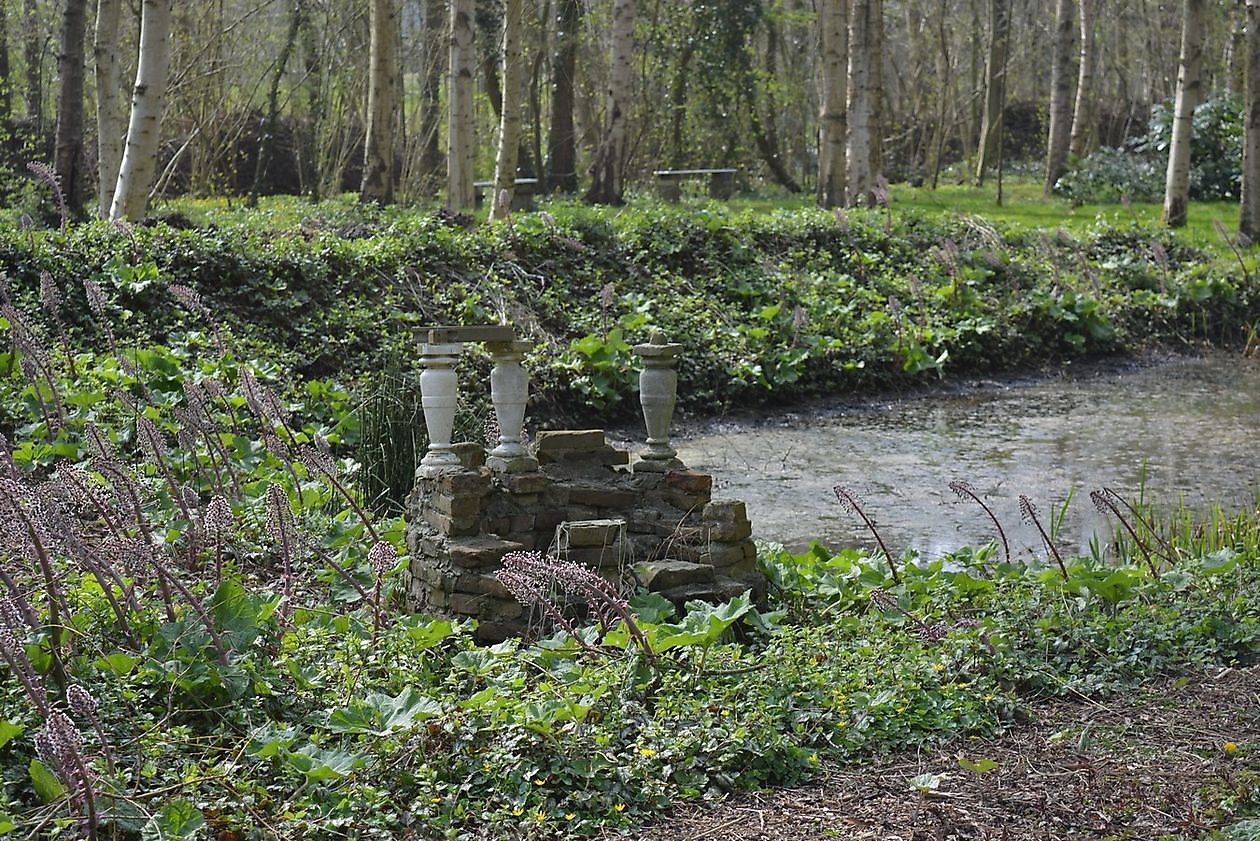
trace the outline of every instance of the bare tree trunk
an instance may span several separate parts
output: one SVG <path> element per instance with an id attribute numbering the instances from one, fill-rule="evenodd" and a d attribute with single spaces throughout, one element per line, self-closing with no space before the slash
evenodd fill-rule
<path id="1" fill-rule="evenodd" d="M 1097 59 L 1095 45 L 1095 0 L 1080 0 L 1080 25 L 1081 37 L 1079 71 L 1069 147 L 1069 155 L 1076 157 L 1084 157 L 1089 141 L 1095 69 Z"/>
<path id="2" fill-rule="evenodd" d="M 948 0 L 940 0 L 937 22 L 939 95 L 937 122 L 931 156 L 929 183 L 932 190 L 937 189 L 949 124 L 949 106 L 953 91 L 953 79 L 949 32 L 947 26 L 949 16 L 948 7 Z"/>
<path id="3" fill-rule="evenodd" d="M 1246 104 L 1239 234 L 1247 236 L 1254 242 L 1260 242 L 1260 0 L 1246 0 Z"/>
<path id="4" fill-rule="evenodd" d="M 9 48 L 10 42 L 8 30 L 7 4 L 0 2 L 0 130 L 7 138 L 9 131 L 12 113 L 11 65 L 9 55 Z"/>
<path id="5" fill-rule="evenodd" d="M 583 199 L 588 203 L 619 204 L 624 202 L 625 174 L 628 154 L 627 135 L 627 116 L 631 95 L 634 34 L 635 0 L 615 0 L 613 11 L 611 66 L 604 134 L 592 170 L 592 185 Z"/>
<path id="6" fill-rule="evenodd" d="M 83 203 L 83 147 L 85 51 L 87 0 L 67 0 L 63 10 L 58 64 L 61 84 L 58 96 L 54 149 L 54 168 L 59 178 L 68 209 L 77 217 L 82 215 Z"/>
<path id="7" fill-rule="evenodd" d="M 1058 0 L 1052 53 L 1051 88 L 1044 195 L 1051 196 L 1058 180 L 1065 173 L 1070 135 L 1069 104 L 1071 100 L 1071 77 L 1069 67 L 1073 37 L 1074 0 Z"/>
<path id="8" fill-rule="evenodd" d="M 324 57 L 320 54 L 319 31 L 315 26 L 314 15 L 306 0 L 294 0 L 296 8 L 301 10 L 302 68 L 305 72 L 303 86 L 306 114 L 297 124 L 297 177 L 300 181 L 302 192 L 314 202 L 318 202 L 321 194 L 320 151 L 320 128 L 324 113 Z"/>
<path id="9" fill-rule="evenodd" d="M 884 33 L 883 0 L 870 0 L 871 6 L 871 54 L 869 63 L 872 93 L 870 100 L 871 113 L 870 120 L 870 168 L 872 184 L 881 177 L 883 170 L 883 120 L 885 92 L 883 51 Z"/>
<path id="10" fill-rule="evenodd" d="M 1203 15 L 1206 0 L 1184 0 L 1181 44 L 1171 143 L 1167 170 L 1163 217 L 1164 223 L 1172 228 L 1186 225 L 1189 196 L 1189 177 L 1193 111 L 1201 100 L 1202 79 L 1201 74 Z"/>
<path id="11" fill-rule="evenodd" d="M 512 194 L 514 194 L 521 123 L 521 98 L 523 86 L 522 61 L 523 0 L 505 0 L 503 24 L 503 64 L 502 68 L 503 90 L 495 173 L 491 218 L 504 219 L 510 215 Z"/>
<path id="12" fill-rule="evenodd" d="M 1007 55 L 1009 50 L 1010 0 L 992 0 L 990 7 L 990 36 L 986 54 L 985 75 L 985 96 L 978 147 L 978 154 L 975 172 L 976 183 L 982 183 L 988 166 L 995 158 L 997 153 L 996 144 L 999 133 L 999 128 L 1004 116 Z"/>
<path id="13" fill-rule="evenodd" d="M 289 12 L 289 22 L 283 46 L 274 66 L 268 94 L 268 104 L 265 126 L 259 141 L 259 146 L 253 178 L 247 203 L 251 207 L 256 206 L 262 183 L 274 153 L 274 149 L 279 122 L 279 99 L 280 87 L 303 24 L 304 6 L 297 0 L 292 1 Z"/>
<path id="14" fill-rule="evenodd" d="M 424 191 L 435 190 L 443 164 L 439 141 L 441 118 L 440 102 L 441 82 L 445 64 L 446 51 L 443 47 L 448 19 L 445 0 L 425 0 L 422 27 L 422 34 L 424 49 L 424 72 L 420 93 L 420 175 Z"/>
<path id="15" fill-rule="evenodd" d="M 171 0 L 143 0 L 138 66 L 125 147 L 110 214 L 111 218 L 135 222 L 143 218 L 153 180 L 160 137 L 161 114 L 165 101 L 170 56 Z"/>
<path id="16" fill-rule="evenodd" d="M 555 52 L 552 69 L 551 102 L 551 122 L 547 149 L 549 189 L 574 194 L 578 188 L 576 169 L 576 135 L 574 127 L 574 91 L 576 71 L 577 41 L 582 9 L 581 0 L 559 0 L 556 23 Z"/>
<path id="17" fill-rule="evenodd" d="M 1231 0 L 1229 41 L 1226 58 L 1226 92 L 1231 95 L 1246 96 L 1246 75 L 1249 59 L 1248 45 L 1246 40 L 1249 30 L 1247 26 L 1249 9 L 1246 0 Z"/>
<path id="18" fill-rule="evenodd" d="M 818 204 L 825 208 L 843 206 L 845 199 L 846 180 L 845 163 L 846 126 L 846 80 L 848 57 L 847 0 L 818 0 L 818 20 L 821 60 L 821 108 L 819 118 L 819 151 Z"/>
<path id="19" fill-rule="evenodd" d="M 43 109 L 42 92 L 43 88 L 42 65 L 44 34 L 40 28 L 40 18 L 37 0 L 23 0 L 25 77 L 26 89 L 24 98 L 25 102 L 27 119 L 36 136 L 41 138 L 40 144 L 42 148 L 42 124 Z"/>
<path id="20" fill-rule="evenodd" d="M 472 210 L 475 203 L 473 184 L 474 146 L 473 106 L 474 40 L 474 0 L 451 0 L 448 102 L 449 109 L 447 171 L 449 208 L 458 211 Z"/>
<path id="21" fill-rule="evenodd" d="M 766 107 L 764 120 L 760 112 L 755 90 L 750 90 L 749 97 L 750 128 L 756 145 L 764 162 L 777 183 L 793 194 L 801 192 L 801 188 L 786 167 L 777 129 L 777 122 L 780 112 L 774 90 L 779 83 L 778 52 L 780 33 L 774 18 L 766 18 L 764 22 L 766 27 L 767 43 L 765 58 L 765 76 L 768 82 L 765 88 Z"/>
<path id="22" fill-rule="evenodd" d="M 394 188 L 394 124 L 399 101 L 396 51 L 398 20 L 393 0 L 372 0 L 370 11 L 369 77 L 366 132 L 364 150 L 364 166 L 360 190 L 360 200 L 388 204 L 393 202 Z"/>
<path id="23" fill-rule="evenodd" d="M 872 15 L 874 11 L 872 0 L 852 0 L 850 6 L 848 40 L 847 120 L 846 153 L 846 205 L 873 204 L 874 174 L 871 170 L 871 121 L 873 109 L 872 100 L 874 95 L 871 65 L 872 59 Z"/>
<path id="24" fill-rule="evenodd" d="M 122 98 L 119 94 L 122 88 L 119 29 L 122 0 L 99 0 L 94 35 L 94 52 L 97 99 L 98 171 L 98 209 L 102 218 L 109 218 L 123 152 L 126 129 Z"/>
<path id="25" fill-rule="evenodd" d="M 669 99 L 670 117 L 670 132 L 667 158 L 672 168 L 681 169 L 686 166 L 688 154 L 687 145 L 684 140 L 688 93 L 688 83 L 690 75 L 690 64 L 695 52 L 695 45 L 701 40 L 698 31 L 693 29 L 678 54 L 671 83 Z"/>

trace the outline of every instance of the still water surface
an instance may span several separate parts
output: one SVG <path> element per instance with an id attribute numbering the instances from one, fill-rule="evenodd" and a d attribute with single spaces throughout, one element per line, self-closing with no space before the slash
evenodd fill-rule
<path id="1" fill-rule="evenodd" d="M 948 488 L 950 480 L 965 479 L 987 500 L 1005 527 L 1015 550 L 1041 546 L 1035 530 L 1020 522 L 1017 497 L 1022 493 L 1032 498 L 1044 523 L 1074 489 L 1060 543 L 1083 552 L 1096 529 L 1105 537 L 1109 527 L 1090 505 L 1088 491 L 1105 485 L 1134 500 L 1145 485 L 1145 496 L 1169 507 L 1181 500 L 1196 509 L 1216 500 L 1231 509 L 1253 504 L 1252 489 L 1260 486 L 1260 363 L 1235 356 L 1215 355 L 1202 358 L 1178 358 L 1124 370 L 992 385 L 945 396 L 920 397 L 847 407 L 821 405 L 789 415 L 742 422 L 725 421 L 674 441 L 687 466 L 714 474 L 714 496 L 745 499 L 756 537 L 799 548 L 815 538 L 833 547 L 871 544 L 861 523 L 837 504 L 831 486 L 841 484 L 858 494 L 895 554 L 911 546 L 929 559 L 966 545 L 981 545 L 993 538 L 992 525 L 974 502 L 960 502 Z"/>

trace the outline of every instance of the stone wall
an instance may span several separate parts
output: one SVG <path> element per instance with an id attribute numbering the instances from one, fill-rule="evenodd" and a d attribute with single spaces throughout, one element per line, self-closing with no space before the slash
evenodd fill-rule
<path id="1" fill-rule="evenodd" d="M 647 587 L 680 606 L 692 599 L 725 600 L 751 589 L 759 600 L 764 596 L 765 580 L 757 569 L 750 524 L 742 501 L 711 499 L 712 476 L 686 469 L 677 459 L 630 461 L 629 453 L 609 445 L 602 430 L 540 432 L 532 454 L 538 468 L 519 473 L 487 467 L 485 450 L 468 444 L 452 445 L 460 464 L 417 473 L 417 483 L 408 502 L 406 534 L 411 560 L 406 590 L 410 606 L 420 611 L 478 618 L 480 639 L 491 642 L 527 631 L 531 617 L 495 577 L 505 553 L 535 549 L 584 564 L 621 585 Z"/>

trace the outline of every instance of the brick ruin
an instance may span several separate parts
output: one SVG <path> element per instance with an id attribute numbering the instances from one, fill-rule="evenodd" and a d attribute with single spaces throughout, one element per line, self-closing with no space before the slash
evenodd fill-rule
<path id="1" fill-rule="evenodd" d="M 659 593 L 679 607 L 692 600 L 726 600 L 751 589 L 759 600 L 765 593 L 765 580 L 757 568 L 752 532 L 743 501 L 712 499 L 712 476 L 685 468 L 669 444 L 669 425 L 676 396 L 676 366 L 679 347 L 658 336 L 634 349 L 641 359 L 640 394 L 648 429 L 647 446 L 637 458 L 608 444 L 603 430 L 540 431 L 532 448 L 524 447 L 520 435 L 529 381 L 520 363 L 527 345 L 516 341 L 508 327 L 433 328 L 422 348 L 421 390 L 430 442 L 406 508 L 406 537 L 411 560 L 405 585 L 409 606 L 423 612 L 478 618 L 478 639 L 494 642 L 527 631 L 533 617 L 495 577 L 506 553 L 535 550 L 583 564 L 629 590 L 638 585 Z M 463 342 L 483 340 L 492 357 L 491 394 L 500 431 L 499 445 L 488 451 L 474 444 L 450 442 L 458 386 L 453 369 Z"/>

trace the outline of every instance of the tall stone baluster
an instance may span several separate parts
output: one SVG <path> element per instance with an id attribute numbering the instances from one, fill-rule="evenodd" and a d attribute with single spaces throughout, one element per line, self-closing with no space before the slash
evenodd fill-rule
<path id="1" fill-rule="evenodd" d="M 647 431 L 647 446 L 641 453 L 641 460 L 633 466 L 636 471 L 661 472 L 681 466 L 670 443 L 670 426 L 677 399 L 677 364 L 682 345 L 668 342 L 663 333 L 655 332 L 648 343 L 635 346 L 632 351 L 641 358 L 643 366 L 640 375 L 640 398 Z"/>
<path id="2" fill-rule="evenodd" d="M 491 375 L 491 397 L 499 430 L 499 442 L 488 455 L 487 466 L 494 470 L 509 473 L 527 472 L 537 469 L 538 464 L 522 443 L 522 428 L 528 396 L 529 375 L 521 364 L 524 354 L 531 346 L 529 342 L 513 341 L 509 342 L 487 342 L 486 346 L 493 360 Z"/>
<path id="3" fill-rule="evenodd" d="M 462 467 L 461 463 L 452 446 L 452 437 L 458 398 L 458 377 L 454 368 L 462 348 L 461 343 L 422 343 L 420 363 L 423 369 L 420 378 L 422 405 L 430 444 L 418 470 L 422 476 Z"/>

